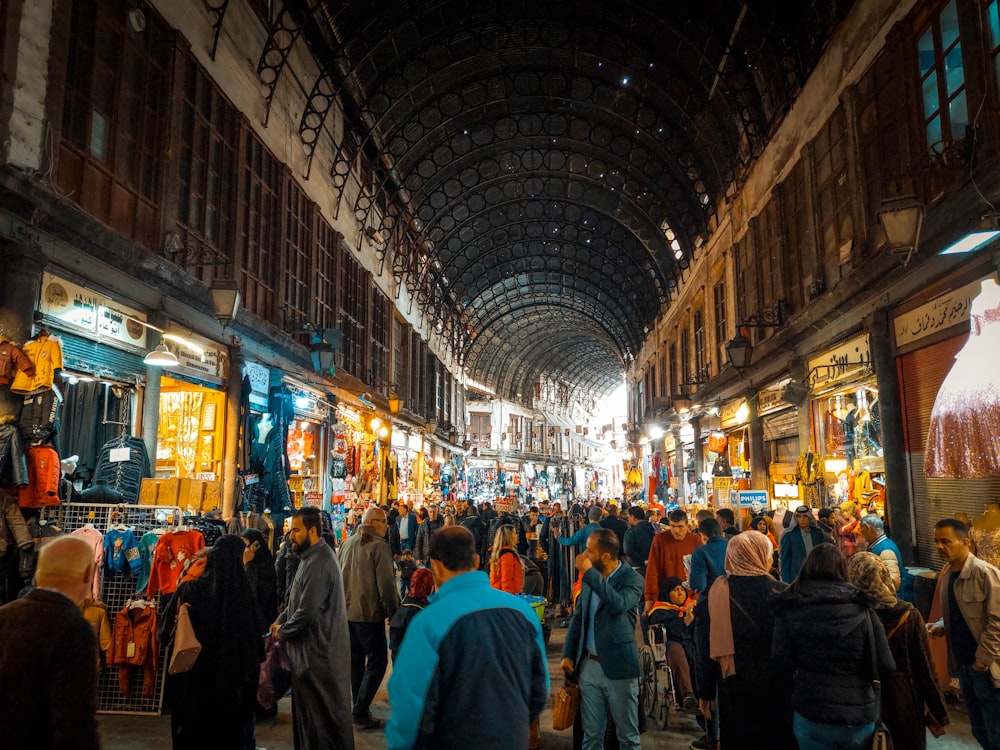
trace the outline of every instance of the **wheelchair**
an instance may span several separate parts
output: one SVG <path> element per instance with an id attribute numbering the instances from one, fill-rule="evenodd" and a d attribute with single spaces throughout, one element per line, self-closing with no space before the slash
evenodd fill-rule
<path id="1" fill-rule="evenodd" d="M 671 712 L 677 713 L 680 709 L 677 690 L 673 674 L 667 662 L 667 641 L 665 628 L 660 625 L 651 625 L 648 629 L 648 643 L 641 646 L 639 652 L 639 658 L 641 670 L 639 692 L 640 709 L 660 730 L 667 729 Z"/>

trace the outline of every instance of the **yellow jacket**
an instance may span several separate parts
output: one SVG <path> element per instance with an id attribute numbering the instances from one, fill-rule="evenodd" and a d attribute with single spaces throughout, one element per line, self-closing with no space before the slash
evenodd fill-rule
<path id="1" fill-rule="evenodd" d="M 47 334 L 43 334 L 28 342 L 21 348 L 35 368 L 34 375 L 29 375 L 23 370 L 18 371 L 11 384 L 10 389 L 12 393 L 23 394 L 31 394 L 52 388 L 54 381 L 55 371 L 63 367 L 61 344 L 58 339 L 50 338 Z"/>

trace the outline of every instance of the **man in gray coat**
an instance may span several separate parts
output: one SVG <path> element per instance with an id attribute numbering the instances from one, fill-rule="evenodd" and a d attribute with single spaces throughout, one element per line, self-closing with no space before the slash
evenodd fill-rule
<path id="1" fill-rule="evenodd" d="M 388 664 L 388 653 L 386 635 L 386 620 L 392 616 L 401 603 L 393 569 L 392 552 L 384 537 L 388 523 L 384 511 L 377 507 L 367 510 L 358 531 L 344 542 L 339 551 L 339 558 L 343 569 L 350 640 L 351 668 L 351 683 L 354 699 L 352 712 L 354 723 L 363 729 L 379 729 L 383 721 L 371 716 L 370 705 L 384 677 Z"/>
<path id="2" fill-rule="evenodd" d="M 289 537 L 293 550 L 301 559 L 290 589 L 288 605 L 269 629 L 274 638 L 285 643 L 291 664 L 293 733 L 295 750 L 315 750 L 334 747 L 340 750 L 354 750 L 353 725 L 348 717 L 351 704 L 350 684 L 348 680 L 350 643 L 343 582 L 341 570 L 333 551 L 323 542 L 320 514 L 315 508 L 302 508 L 293 513 Z"/>

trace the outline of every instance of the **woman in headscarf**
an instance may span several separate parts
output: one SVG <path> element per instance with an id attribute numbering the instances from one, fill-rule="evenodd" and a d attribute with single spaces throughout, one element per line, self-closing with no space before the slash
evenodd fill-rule
<path id="1" fill-rule="evenodd" d="M 408 594 L 403 600 L 401 605 L 396 611 L 390 621 L 389 630 L 389 648 L 394 660 L 404 638 L 406 630 L 412 618 L 428 604 L 428 598 L 434 589 L 433 576 L 429 568 L 418 568 L 413 573 L 410 579 Z"/>
<path id="2" fill-rule="evenodd" d="M 257 529 L 247 528 L 240 535 L 246 545 L 243 556 L 244 565 L 253 598 L 257 606 L 260 622 L 267 626 L 276 619 L 278 614 L 277 583 L 274 561 L 263 534 Z"/>
<path id="3" fill-rule="evenodd" d="M 878 711 L 873 682 L 889 676 L 895 666 L 880 620 L 870 608 L 868 597 L 848 581 L 846 559 L 834 544 L 825 542 L 816 545 L 807 555 L 796 580 L 774 601 L 775 617 L 772 658 L 781 675 L 792 683 L 793 728 L 800 750 L 818 750 L 834 747 L 844 750 L 867 750 L 871 745 Z"/>
<path id="4" fill-rule="evenodd" d="M 185 673 L 167 676 L 168 693 L 171 697 L 171 729 L 174 750 L 211 747 L 220 750 L 243 750 L 252 734 L 252 719 L 255 706 L 259 667 L 264 655 L 262 634 L 266 632 L 266 624 L 261 624 L 243 565 L 244 541 L 237 535 L 225 535 L 216 541 L 207 558 L 204 572 L 199 578 L 182 584 L 176 592 L 177 607 L 187 602 L 193 628 L 202 648 L 193 668 Z"/>
<path id="5" fill-rule="evenodd" d="M 718 711 L 721 746 L 796 750 L 790 703 L 790 684 L 772 669 L 769 658 L 774 624 L 771 603 L 787 586 L 769 575 L 772 564 L 773 546 L 765 535 L 755 530 L 749 530 L 729 539 L 725 560 L 726 575 L 717 578 L 704 599 L 708 604 L 699 603 L 694 621 L 697 649 L 697 690 L 703 715 L 707 717 Z M 769 711 L 761 710 L 760 699 L 766 696 Z"/>
<path id="6" fill-rule="evenodd" d="M 849 581 L 869 597 L 884 628 L 897 668 L 883 679 L 881 686 L 882 719 L 889 730 L 895 747 L 923 750 L 926 746 L 925 716 L 941 727 L 949 723 L 948 713 L 940 692 L 930 653 L 930 645 L 923 618 L 913 605 L 897 599 L 889 570 L 877 555 L 867 552 L 858 552 L 848 562 Z"/>

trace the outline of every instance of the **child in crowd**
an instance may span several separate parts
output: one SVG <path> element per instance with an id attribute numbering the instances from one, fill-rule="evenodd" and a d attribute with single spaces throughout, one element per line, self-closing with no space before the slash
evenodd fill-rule
<path id="1" fill-rule="evenodd" d="M 696 601 L 678 577 L 667 577 L 659 582 L 659 597 L 648 614 L 650 626 L 662 626 L 664 635 L 666 660 L 673 674 L 683 710 L 695 712 L 698 708 L 698 702 L 694 693 L 689 663 L 693 656 L 693 633 L 691 626 L 694 620 L 694 608 Z"/>

